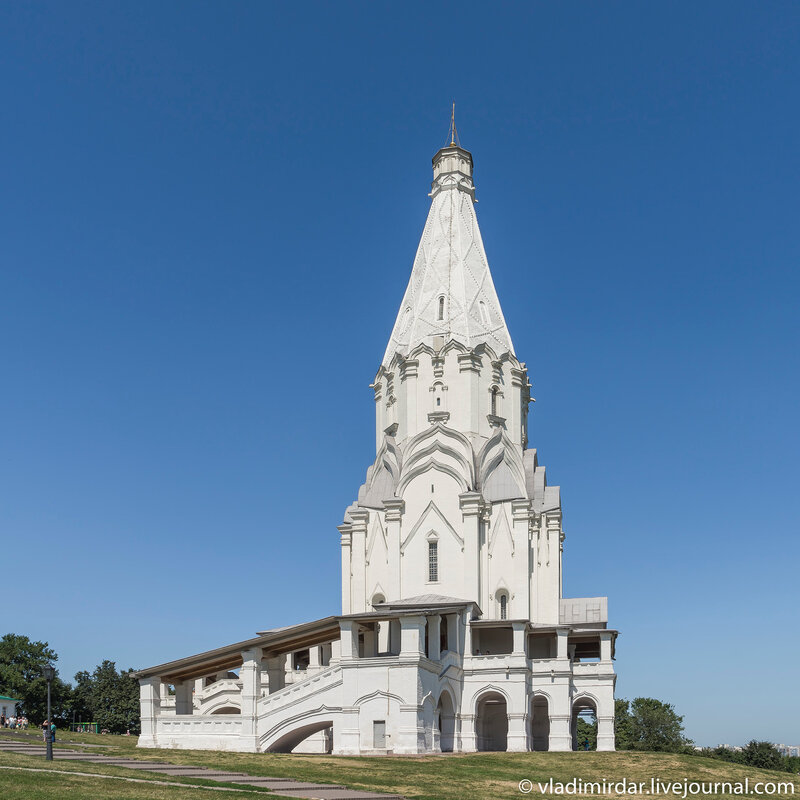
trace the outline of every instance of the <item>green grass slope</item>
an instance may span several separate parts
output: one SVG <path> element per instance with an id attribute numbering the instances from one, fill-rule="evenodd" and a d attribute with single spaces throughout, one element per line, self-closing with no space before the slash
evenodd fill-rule
<path id="1" fill-rule="evenodd" d="M 170 750 L 139 750 L 134 737 L 80 735 L 60 737 L 59 746 L 106 745 L 88 750 L 140 759 L 153 759 L 179 764 L 201 765 L 261 775 L 345 784 L 351 788 L 398 793 L 415 800 L 499 800 L 524 797 L 519 788 L 520 780 L 532 781 L 530 796 L 542 796 L 538 784 L 565 783 L 577 779 L 587 782 L 620 781 L 645 785 L 635 791 L 610 792 L 603 796 L 633 798 L 680 797 L 673 787 L 656 795 L 649 794 L 651 779 L 662 782 L 695 782 L 708 784 L 750 781 L 750 798 L 773 797 L 787 800 L 800 795 L 800 781 L 796 775 L 755 769 L 698 756 L 631 752 L 605 753 L 588 752 L 566 753 L 489 753 L 412 757 L 381 757 L 375 758 L 280 754 L 252 754 Z M 86 796 L 193 798 L 194 791 L 183 787 L 158 787 L 158 794 L 136 794 L 139 788 L 129 784 L 125 794 L 106 794 L 87 791 Z M 55 776 L 47 776 L 38 794 L 9 794 L 10 772 L 1 769 L 5 797 L 66 797 Z M 54 761 L 55 768 L 130 776 L 133 771 L 75 762 Z M 44 767 L 44 760 L 1 753 L 0 766 L 35 762 Z M 755 783 L 789 783 L 782 791 L 769 794 L 755 794 Z M 702 797 L 739 797 L 743 795 L 713 789 L 702 793 Z M 591 789 L 566 796 L 597 797 Z M 545 790 L 546 797 L 560 796 Z M 102 791 L 120 791 L 117 786 Z"/>

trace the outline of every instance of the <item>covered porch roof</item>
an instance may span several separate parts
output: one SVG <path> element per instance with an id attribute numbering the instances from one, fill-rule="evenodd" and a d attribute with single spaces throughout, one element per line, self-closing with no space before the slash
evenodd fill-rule
<path id="1" fill-rule="evenodd" d="M 199 678 L 221 671 L 239 668 L 242 664 L 242 651 L 261 648 L 263 657 L 269 657 L 302 649 L 339 638 L 340 630 L 337 617 L 331 616 L 322 619 L 293 626 L 261 632 L 254 638 L 238 642 L 219 648 L 132 672 L 134 678 L 146 678 L 157 677 L 164 683 L 179 683 L 183 681 Z"/>

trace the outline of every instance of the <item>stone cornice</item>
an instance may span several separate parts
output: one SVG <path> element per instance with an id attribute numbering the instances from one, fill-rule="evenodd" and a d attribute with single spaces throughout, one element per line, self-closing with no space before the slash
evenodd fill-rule
<path id="1" fill-rule="evenodd" d="M 369 516 L 369 511 L 357 509 L 350 512 L 350 516 L 353 522 L 350 530 L 354 533 L 365 533 Z"/>
<path id="2" fill-rule="evenodd" d="M 512 512 L 512 518 L 515 520 L 530 520 L 534 514 L 532 510 L 532 501 L 528 499 L 511 500 Z"/>
<path id="3" fill-rule="evenodd" d="M 480 373 L 482 365 L 482 360 L 479 355 L 473 351 L 469 351 L 458 356 L 459 370 L 461 372 L 471 371 L 473 372 Z"/>
<path id="4" fill-rule="evenodd" d="M 406 359 L 400 363 L 400 378 L 401 382 L 405 381 L 407 378 L 416 377 L 418 376 L 418 371 L 419 361 L 415 359 Z"/>
<path id="5" fill-rule="evenodd" d="M 459 495 L 459 503 L 463 516 L 477 516 L 482 512 L 484 503 L 481 494 L 477 492 L 467 492 Z"/>
<path id="6" fill-rule="evenodd" d="M 522 388 L 531 385 L 527 383 L 527 375 L 525 370 L 511 366 L 510 371 L 511 381 L 512 385 L 518 388 Z"/>
<path id="7" fill-rule="evenodd" d="M 337 527 L 340 533 L 340 543 L 342 547 L 350 547 L 352 540 L 351 526 L 348 524 L 344 524 Z"/>
<path id="8" fill-rule="evenodd" d="M 400 521 L 405 509 L 405 500 L 398 498 L 392 498 L 384 500 L 385 512 L 385 517 L 387 522 L 393 522 Z"/>

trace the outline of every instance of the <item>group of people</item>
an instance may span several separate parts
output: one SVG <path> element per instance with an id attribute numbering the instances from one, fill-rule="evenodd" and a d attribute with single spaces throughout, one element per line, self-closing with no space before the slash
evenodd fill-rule
<path id="1" fill-rule="evenodd" d="M 0 728 L 6 728 L 23 730 L 27 730 L 29 723 L 27 718 L 23 715 L 14 715 L 7 717 L 4 715 L 0 715 Z"/>
<path id="2" fill-rule="evenodd" d="M 47 742 L 48 738 L 48 731 L 50 735 L 50 741 L 55 743 L 56 731 L 56 725 L 54 722 L 50 723 L 49 720 L 45 720 L 41 726 L 43 738 L 43 742 Z"/>

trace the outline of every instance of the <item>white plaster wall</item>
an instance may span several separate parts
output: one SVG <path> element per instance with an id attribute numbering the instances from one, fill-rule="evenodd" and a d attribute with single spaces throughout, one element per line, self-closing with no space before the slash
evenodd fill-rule
<path id="1" fill-rule="evenodd" d="M 508 354 L 497 356 L 488 349 L 475 353 L 468 365 L 463 358 L 467 348 L 450 343 L 434 354 L 430 346 L 416 347 L 407 357 L 414 365 L 393 364 L 388 370 L 381 369 L 373 385 L 376 392 L 376 451 L 380 448 L 386 428 L 395 421 L 399 426 L 395 436 L 399 444 L 430 426 L 428 414 L 432 412 L 447 412 L 450 416 L 447 425 L 470 436 L 489 438 L 493 429 L 486 417 L 491 411 L 491 388 L 496 385 L 500 389 L 497 401 L 496 416 L 505 418 L 508 435 L 515 444 L 522 447 L 522 423 L 526 411 L 523 407 L 523 388 L 527 383 L 527 373 L 519 362 Z M 434 405 L 433 384 L 442 384 L 442 405 Z"/>
<path id="2" fill-rule="evenodd" d="M 407 506 L 401 524 L 401 573 L 401 597 L 410 597 L 431 593 L 460 598 L 464 595 L 464 555 L 462 542 L 464 535 L 458 499 L 460 488 L 458 484 L 450 475 L 436 469 L 432 469 L 412 480 L 403 496 Z M 432 534 L 438 543 L 439 580 L 435 583 L 428 580 L 428 543 Z"/>

